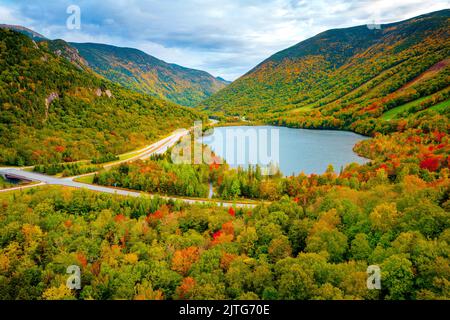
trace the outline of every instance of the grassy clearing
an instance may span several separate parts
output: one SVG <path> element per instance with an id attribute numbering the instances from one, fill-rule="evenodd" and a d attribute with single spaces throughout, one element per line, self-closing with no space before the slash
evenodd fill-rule
<path id="1" fill-rule="evenodd" d="M 139 155 L 139 152 L 134 152 L 136 153 L 132 153 L 119 155 L 119 161 L 122 161 L 127 160 L 135 156 Z"/>
<path id="2" fill-rule="evenodd" d="M 93 184 L 93 182 L 95 174 L 91 174 L 93 175 L 89 175 L 81 177 L 74 179 L 74 181 L 82 183 L 91 184 Z"/>
<path id="3" fill-rule="evenodd" d="M 446 100 L 448 101 L 444 101 L 429 108 L 426 110 L 432 110 L 438 112 L 444 111 L 445 109 L 450 108 L 450 100 Z"/>
<path id="4" fill-rule="evenodd" d="M 310 111 L 315 108 L 312 106 L 314 105 L 305 105 L 307 106 L 303 106 L 289 111 L 289 113 L 301 113 Z"/>
<path id="5" fill-rule="evenodd" d="M 401 113 L 410 109 L 418 105 L 426 99 L 430 97 L 431 96 L 428 96 L 421 98 L 405 104 L 394 108 L 384 113 L 381 117 L 381 119 L 386 120 L 391 120 L 395 118 Z"/>

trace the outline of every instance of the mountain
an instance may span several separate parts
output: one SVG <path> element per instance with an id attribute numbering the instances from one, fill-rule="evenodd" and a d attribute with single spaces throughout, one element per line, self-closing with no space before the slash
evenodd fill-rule
<path id="1" fill-rule="evenodd" d="M 58 56 L 62 56 L 76 66 L 81 69 L 88 69 L 89 65 L 87 61 L 81 56 L 78 50 L 65 41 L 60 39 L 55 40 L 45 40 L 50 51 L 51 51 Z"/>
<path id="2" fill-rule="evenodd" d="M 163 98 L 184 106 L 194 106 L 231 83 L 220 77 L 216 78 L 204 71 L 186 68 L 175 64 L 170 64 L 136 49 L 117 47 L 105 44 L 87 43 L 68 43 L 61 39 L 51 40 L 32 30 L 21 26 L 0 24 L 0 29 L 7 29 L 16 31 L 26 35 L 36 42 L 47 41 L 49 49 L 58 55 L 63 56 L 79 68 L 83 69 L 88 66 L 93 70 L 104 77 L 125 87 L 141 93 L 149 94 L 156 97 Z"/>
<path id="3" fill-rule="evenodd" d="M 190 108 L 182 107 L 173 103 L 126 89 L 100 76 L 81 63 L 75 51 L 70 53 L 77 63 L 67 60 L 66 43 L 59 41 L 42 41 L 37 43 L 21 33 L 2 28 L 0 34 L 0 163 L 12 165 L 28 165 L 32 164 L 79 160 L 126 152 L 151 142 L 177 128 L 190 127 L 195 119 L 201 119 L 200 115 Z"/>
<path id="4" fill-rule="evenodd" d="M 57 55 L 65 58 L 80 69 L 87 69 L 88 65 L 86 61 L 79 54 L 78 50 L 65 41 L 61 39 L 51 40 L 40 34 L 32 30 L 22 26 L 16 25 L 0 24 L 0 29 L 10 30 L 18 32 L 25 35 L 33 40 L 36 44 L 36 47 L 38 42 L 45 42 L 48 49 Z"/>
<path id="5" fill-rule="evenodd" d="M 299 126 L 337 128 L 349 128 L 357 122 L 375 118 L 389 121 L 420 112 L 428 108 L 444 112 L 448 110 L 450 65 L 450 10 L 443 10 L 396 23 L 382 25 L 379 29 L 366 26 L 329 30 L 273 55 L 240 78 L 202 103 L 203 108 L 216 115 L 233 116 L 245 116 L 250 119 L 257 119 L 284 124 L 290 123 Z"/>
<path id="6" fill-rule="evenodd" d="M 7 29 L 14 30 L 23 34 L 27 36 L 36 41 L 48 40 L 46 37 L 32 30 L 22 26 L 16 25 L 0 24 L 0 29 Z"/>
<path id="7" fill-rule="evenodd" d="M 158 59 L 139 50 L 130 48 L 125 48 L 102 44 L 88 43 L 70 43 L 70 45 L 76 48 L 92 69 L 103 76 L 128 88 L 143 93 L 166 99 L 185 106 L 195 106 L 201 101 L 223 88 L 229 83 L 224 80 L 214 77 L 208 73 L 203 71 L 186 68 L 175 64 L 170 64 Z"/>
<path id="8" fill-rule="evenodd" d="M 227 85 L 231 83 L 231 81 L 228 81 L 221 77 L 216 77 L 217 80 L 226 84 Z"/>

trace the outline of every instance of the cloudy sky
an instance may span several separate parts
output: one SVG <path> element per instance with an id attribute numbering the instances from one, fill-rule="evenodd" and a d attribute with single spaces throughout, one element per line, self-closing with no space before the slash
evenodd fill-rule
<path id="1" fill-rule="evenodd" d="M 450 7 L 450 0 L 66 0 L 0 0 L 0 23 L 17 24 L 28 27 L 52 39 L 59 38 L 76 42 L 96 42 L 138 48 L 165 61 L 207 71 L 215 76 L 219 76 L 232 81 L 272 54 L 328 29 L 360 25 L 374 22 L 383 23 L 398 21 L 422 14 Z M 66 12 L 69 5 L 78 5 L 81 10 L 81 30 L 69 30 L 66 25 L 66 21 L 69 16 Z"/>

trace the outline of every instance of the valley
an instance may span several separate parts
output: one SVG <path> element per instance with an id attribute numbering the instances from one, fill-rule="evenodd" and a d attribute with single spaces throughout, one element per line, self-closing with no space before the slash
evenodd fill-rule
<path id="1" fill-rule="evenodd" d="M 206 72 L 167 63 L 140 50 L 104 44 L 51 40 L 25 27 L 0 25 L 0 268 L 0 299 L 11 300 L 344 300 L 450 300 L 450 97 L 450 9 L 445 9 L 370 29 L 367 25 L 328 30 L 271 55 L 231 84 Z M 76 290 L 66 286 L 67 266 L 79 266 L 82 286 Z M 272 151 L 278 165 L 266 170 L 267 162 L 234 161 L 235 157 L 261 155 L 268 160 Z M 368 286 L 368 270 L 375 265 L 380 271 L 380 288 Z M 213 144 L 218 137 L 238 144 L 231 158 L 226 147 Z M 205 140 L 184 139 L 196 130 L 200 119 Z M 268 143 L 271 129 L 280 135 L 279 146 Z M 179 146 L 188 160 L 180 163 L 173 156 Z M 15 186 L 8 178 L 28 180 L 33 183 Z M 263 130 L 267 135 L 262 145 L 251 137 L 260 137 Z M 208 154 L 210 162 L 195 160 L 199 153 L 202 160 Z"/>
<path id="2" fill-rule="evenodd" d="M 96 192 L 126 196 L 135 197 L 148 196 L 152 197 L 157 196 L 169 200 L 177 200 L 191 204 L 200 203 L 209 203 L 227 207 L 229 206 L 242 207 L 252 207 L 256 206 L 256 202 L 248 200 L 240 202 L 238 201 L 228 202 L 213 200 L 209 200 L 205 198 L 193 198 L 169 197 L 162 195 L 156 195 L 117 188 L 108 187 L 104 187 L 90 183 L 77 182 L 82 178 L 92 176 L 98 173 L 94 172 L 72 177 L 64 178 L 60 178 L 37 173 L 17 168 L 0 167 L 0 175 L 4 180 L 4 188 L 0 188 L 0 192 L 12 192 L 25 189 L 47 185 L 59 186 L 89 190 Z M 102 169 L 106 169 L 126 163 L 138 160 L 144 160 L 149 158 L 154 155 L 163 154 L 170 148 L 174 146 L 181 138 L 189 133 L 189 131 L 180 129 L 176 132 L 161 140 L 140 150 L 134 152 L 131 157 L 102 165 Z M 14 186 L 14 184 L 8 183 L 8 179 L 12 179 L 21 180 L 27 182 L 22 186 Z"/>
<path id="3" fill-rule="evenodd" d="M 226 86 L 228 82 L 215 78 L 211 75 L 203 71 L 190 69 L 174 64 L 169 64 L 154 57 L 148 55 L 141 51 L 130 48 L 121 48 L 102 44 L 88 43 L 70 43 L 70 45 L 77 49 L 79 53 L 93 70 L 111 80 L 135 91 L 166 99 L 181 105 L 193 107 L 206 98 L 210 96 Z"/>

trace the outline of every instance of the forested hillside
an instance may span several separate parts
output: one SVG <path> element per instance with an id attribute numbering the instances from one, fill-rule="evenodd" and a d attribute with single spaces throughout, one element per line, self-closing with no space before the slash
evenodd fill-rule
<path id="1" fill-rule="evenodd" d="M 193 111 L 172 103 L 140 94 L 120 87 L 94 73 L 88 69 L 66 59 L 67 53 L 56 54 L 52 51 L 64 48 L 64 43 L 35 42 L 26 36 L 17 32 L 0 29 L 0 163 L 14 165 L 22 165 L 90 159 L 110 153 L 117 154 L 139 147 L 174 129 L 191 126 L 193 119 L 200 117 Z"/>
<path id="2" fill-rule="evenodd" d="M 136 91 L 167 99 L 182 105 L 189 106 L 195 106 L 201 101 L 223 88 L 228 84 L 226 81 L 214 77 L 208 73 L 203 71 L 186 68 L 175 64 L 170 64 L 156 58 L 136 49 L 116 47 L 110 45 L 90 43 L 70 43 L 73 47 L 77 48 L 79 52 L 93 70 L 111 80 Z"/>
<path id="3" fill-rule="evenodd" d="M 379 131 L 374 125 L 374 119 L 381 126 L 386 126 L 383 131 L 393 131 L 399 120 L 426 109 L 432 109 L 439 112 L 449 107 L 450 77 L 450 10 L 444 10 L 397 23 L 382 25 L 380 29 L 370 29 L 366 26 L 327 31 L 272 56 L 245 75 L 203 103 L 205 108 L 216 115 L 239 116 L 295 126 L 322 128 L 344 128 L 367 134 Z"/>
<path id="4" fill-rule="evenodd" d="M 448 280 L 450 276 L 449 257 L 448 181 L 443 175 L 430 184 L 413 175 L 406 175 L 394 185 L 381 172 L 364 184 L 352 184 L 353 178 L 338 177 L 341 182 L 347 180 L 350 184 L 331 185 L 332 176 L 300 177 L 291 181 L 294 192 L 306 192 L 299 198 L 285 197 L 269 206 L 260 206 L 254 209 L 226 209 L 218 207 L 192 206 L 142 197 L 133 199 L 90 192 L 46 187 L 42 189 L 0 196 L 0 299 L 392 299 L 449 299 Z M 81 290 L 70 290 L 66 285 L 66 267 L 75 264 L 81 268 Z M 366 269 L 370 264 L 381 267 L 381 290 L 368 290 Z"/>
<path id="5" fill-rule="evenodd" d="M 355 145 L 354 151 L 371 160 L 363 165 L 350 164 L 337 172 L 331 167 L 323 174 L 300 174 L 288 177 L 262 175 L 259 167 L 231 169 L 227 164 L 174 164 L 169 153 L 109 168 L 96 167 L 102 160 L 143 144 L 175 128 L 191 126 L 194 118 L 200 117 L 195 111 L 120 87 L 90 70 L 79 55 L 64 42 L 44 41 L 37 43 L 16 32 L 0 30 L 0 163 L 23 165 L 41 163 L 34 170 L 42 173 L 69 175 L 85 173 L 75 164 L 60 164 L 56 162 L 94 158 L 92 182 L 100 185 L 182 197 L 207 197 L 212 186 L 215 198 L 246 204 L 250 198 L 255 207 L 221 207 L 217 203 L 193 204 L 145 195 L 135 198 L 58 187 L 38 186 L 25 190 L 0 193 L 0 299 L 185 299 L 375 300 L 450 299 L 450 112 L 448 95 L 450 71 L 449 9 L 371 30 L 365 26 L 326 32 L 275 55 L 204 103 L 209 112 L 225 120 L 243 116 L 256 121 L 294 127 L 348 129 L 373 136 Z M 73 291 L 67 287 L 67 267 L 74 265 L 81 268 L 81 288 Z M 368 288 L 368 266 L 379 266 L 381 287 L 377 290 Z M 0 179 L 0 188 L 13 186 L 10 182 Z"/>

